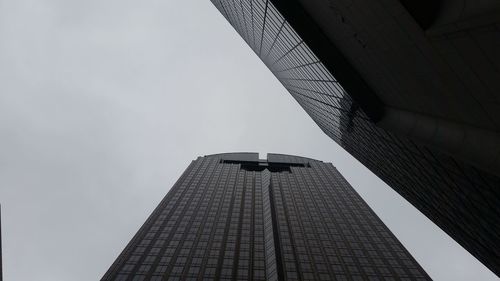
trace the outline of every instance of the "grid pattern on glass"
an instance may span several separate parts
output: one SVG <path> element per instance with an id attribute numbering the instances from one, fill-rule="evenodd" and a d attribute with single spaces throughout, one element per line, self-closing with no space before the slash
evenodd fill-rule
<path id="1" fill-rule="evenodd" d="M 281 198 L 275 197 L 278 210 L 281 210 L 277 220 L 281 222 L 287 220 L 289 225 L 284 232 L 288 232 L 289 239 L 288 244 L 295 245 L 287 251 L 296 253 L 287 259 L 287 263 L 293 270 L 287 269 L 287 273 L 292 272 L 297 263 L 301 279 L 328 280 L 367 280 L 379 278 L 390 279 L 428 280 L 427 276 L 409 254 L 340 174 L 329 164 L 313 162 L 312 169 L 298 168 L 292 168 L 293 172 L 289 174 L 276 174 L 272 185 L 281 193 Z M 291 260 L 295 255 L 295 263 Z"/>
<path id="2" fill-rule="evenodd" d="M 280 155 L 286 161 L 307 164 L 278 172 L 263 171 L 248 171 L 241 168 L 241 164 L 223 162 L 221 154 L 199 158 L 194 161 L 156 209 L 102 279 L 126 281 L 152 280 L 341 280 L 345 277 L 351 280 L 407 278 L 411 280 L 429 280 L 426 274 L 403 247 L 335 169 L 332 165 L 309 159 Z"/>
<path id="3" fill-rule="evenodd" d="M 453 158 L 381 129 L 374 124 L 341 86 L 275 7 L 272 0 L 211 0 L 214 4 L 237 31 L 323 131 L 352 155 L 409 201 L 474 255 L 484 262 L 495 261 L 500 255 L 498 247 L 500 227 L 496 220 L 500 215 L 500 211 L 496 206 L 500 205 L 500 179 Z"/>
<path id="4" fill-rule="evenodd" d="M 239 168 L 239 164 L 220 164 L 220 157 L 204 157 L 195 161 L 171 190 L 105 275 L 102 280 L 219 280 L 247 280 L 250 275 L 252 280 L 265 280 L 265 262 L 264 249 L 262 189 L 255 183 L 256 174 Z"/>

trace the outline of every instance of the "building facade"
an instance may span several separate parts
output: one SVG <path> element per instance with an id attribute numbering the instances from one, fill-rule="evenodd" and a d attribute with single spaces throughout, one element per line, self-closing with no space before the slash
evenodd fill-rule
<path id="1" fill-rule="evenodd" d="M 431 280 L 427 274 L 335 168 L 332 164 L 306 158 L 277 154 L 268 154 L 267 160 L 259 160 L 258 153 L 228 153 L 201 157 L 193 161 L 112 265 L 102 279 L 112 281 L 173 280 Z"/>
<path id="2" fill-rule="evenodd" d="M 499 132 L 500 91 L 489 91 L 500 87 L 500 76 L 494 76 L 495 60 L 488 64 L 478 58 L 475 65 L 472 55 L 499 58 L 499 47 L 498 17 L 491 16 L 478 23 L 468 17 L 467 34 L 457 33 L 460 25 L 438 25 L 440 16 L 436 11 L 435 21 L 421 17 L 418 5 L 443 1 L 384 1 L 260 0 L 211 0 L 216 7 L 324 132 L 418 209 L 473 255 L 498 275 L 500 271 L 500 142 Z M 471 90 L 464 82 L 473 83 L 473 73 L 485 74 L 484 80 Z M 464 44 L 476 48 L 464 54 L 445 50 L 446 46 L 456 46 L 465 50 Z M 495 1 L 486 1 L 482 11 L 489 11 Z M 470 43 L 471 38 L 481 37 L 476 46 Z M 436 51 L 447 54 L 439 56 Z"/>

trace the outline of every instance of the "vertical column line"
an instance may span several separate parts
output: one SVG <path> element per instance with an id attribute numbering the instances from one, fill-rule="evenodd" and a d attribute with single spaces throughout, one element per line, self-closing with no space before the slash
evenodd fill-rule
<path id="1" fill-rule="evenodd" d="M 231 215 L 233 210 L 236 190 L 238 182 L 240 175 L 239 170 L 240 172 L 240 164 L 236 169 L 236 176 L 234 184 L 232 186 L 226 185 L 226 193 L 230 191 L 231 197 L 228 209 L 228 214 L 226 218 L 224 231 L 223 238 L 221 242 L 221 247 L 219 250 L 219 254 L 218 261 L 215 274 L 215 279 L 218 280 L 220 279 L 221 273 L 223 266 L 223 261 L 224 261 L 226 245 L 230 226 L 231 222 Z M 223 207 L 225 197 L 222 197 L 221 208 Z M 227 190 L 232 189 L 233 190 Z"/>
<path id="2" fill-rule="evenodd" d="M 244 170 L 240 170 L 239 172 L 243 174 L 243 183 L 241 192 L 242 192 L 240 203 L 239 214 L 238 228 L 236 244 L 234 256 L 233 268 L 232 273 L 232 279 L 235 280 L 237 279 L 237 273 L 239 264 L 240 244 L 241 244 L 242 228 L 243 224 L 242 224 L 244 212 L 245 195 L 247 179 L 246 171 Z"/>
<path id="3" fill-rule="evenodd" d="M 277 266 L 278 280 L 280 281 L 284 281 L 283 263 L 282 260 L 281 247 L 279 239 L 278 225 L 277 223 L 276 212 L 274 204 L 274 196 L 272 186 L 273 185 L 269 185 L 270 195 L 271 208 L 271 212 L 273 227 L 273 231 L 275 243 L 276 261 Z"/>

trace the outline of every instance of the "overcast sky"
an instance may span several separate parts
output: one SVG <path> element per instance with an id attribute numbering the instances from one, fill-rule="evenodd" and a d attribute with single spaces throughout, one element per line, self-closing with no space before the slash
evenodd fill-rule
<path id="1" fill-rule="evenodd" d="M 497 280 L 494 275 L 404 200 L 328 138 L 299 106 L 208 0 L 85 0 L 0 0 L 0 200 L 2 211 L 4 281 L 82 281 L 97 280 L 101 277 L 189 163 L 199 155 L 236 151 L 273 152 L 299 155 L 333 163 L 376 212 L 435 280 Z"/>

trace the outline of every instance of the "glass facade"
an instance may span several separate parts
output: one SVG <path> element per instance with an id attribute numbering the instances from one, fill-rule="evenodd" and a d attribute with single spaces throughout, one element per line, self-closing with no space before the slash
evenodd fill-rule
<path id="1" fill-rule="evenodd" d="M 407 138 L 395 135 L 376 126 L 369 114 L 347 93 L 331 73 L 330 69 L 336 65 L 325 65 L 301 37 L 273 3 L 286 6 L 296 1 L 260 0 L 212 0 L 212 2 L 297 101 L 326 134 L 383 180 L 482 262 L 498 274 L 500 270 L 500 236 L 500 225 L 498 221 L 500 214 L 500 179 L 460 161 L 421 145 Z M 311 30 L 318 27 L 311 26 Z"/>
<path id="2" fill-rule="evenodd" d="M 102 280 L 119 281 L 163 280 L 431 280 L 401 244 L 340 174 L 331 164 L 306 158 L 285 155 L 269 154 L 267 160 L 259 160 L 257 153 L 233 153 L 200 157 L 190 165 L 110 268 Z"/>

